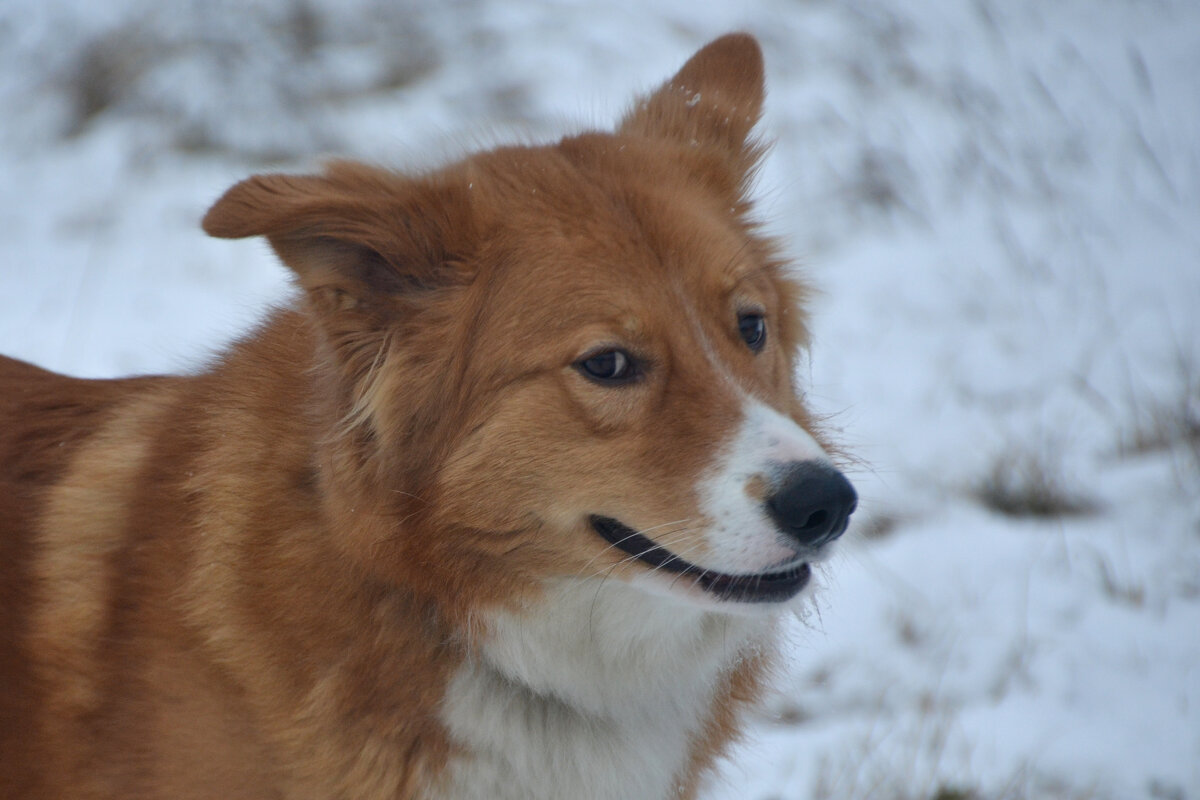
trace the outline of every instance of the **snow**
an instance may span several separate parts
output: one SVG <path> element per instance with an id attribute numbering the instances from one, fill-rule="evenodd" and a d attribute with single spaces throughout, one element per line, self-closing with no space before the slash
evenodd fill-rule
<path id="1" fill-rule="evenodd" d="M 763 131 L 777 141 L 760 179 L 761 213 L 822 290 L 813 307 L 816 343 L 801 376 L 812 402 L 862 463 L 850 470 L 863 498 L 855 532 L 821 576 L 825 585 L 790 634 L 790 656 L 768 705 L 708 793 L 709 798 L 930 798 L 954 788 L 987 797 L 1200 798 L 1200 90 L 1200 5 L 1190 0 L 936 0 L 926 3 L 765 0 L 743 3 L 454 0 L 450 2 L 48 0 L 0 6 L 0 350 L 74 375 L 101 376 L 194 368 L 291 291 L 263 243 L 210 241 L 197 229 L 200 215 L 225 187 L 255 170 L 311 168 L 330 153 L 417 168 L 493 142 L 543 140 L 583 125 L 605 125 L 639 92 L 660 83 L 702 42 L 734 28 L 756 32 L 765 48 L 770 91 Z M 1050 485 L 1087 513 L 1008 517 L 982 501 L 997 489 Z"/>

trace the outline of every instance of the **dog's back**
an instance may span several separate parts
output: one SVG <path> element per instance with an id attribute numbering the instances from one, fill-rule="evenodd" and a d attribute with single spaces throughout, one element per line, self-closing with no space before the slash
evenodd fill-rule
<path id="1" fill-rule="evenodd" d="M 0 617 L 0 742 L 0 795 L 7 797 L 35 796 L 41 792 L 34 780 L 38 766 L 44 763 L 42 732 L 35 711 L 42 706 L 43 688 L 34 676 L 30 649 L 31 615 L 36 598 L 35 560 L 37 552 L 36 533 L 43 504 L 52 486 L 60 481 L 77 449 L 130 393 L 147 379 L 116 381 L 71 379 L 10 358 L 0 357 L 0 605 L 5 611 Z"/>
<path id="2" fill-rule="evenodd" d="M 256 796 L 253 738 L 240 729 L 239 713 L 228 711 L 229 687 L 195 656 L 180 593 L 192 564 L 186 497 L 187 464 L 198 455 L 193 447 L 195 407 L 187 400 L 204 381 L 174 376 L 91 381 L 67 377 L 0 356 L 0 608 L 0 798 L 125 797 L 151 786 L 165 790 L 164 796 L 187 797 L 186 786 L 206 793 L 218 786 L 225 797 Z M 206 753 L 206 760 L 189 765 L 146 757 L 150 751 L 184 753 L 194 748 Z M 238 776 L 223 784 L 222 771 Z"/>
<path id="3" fill-rule="evenodd" d="M 279 373 L 260 364 L 253 346 L 249 357 L 223 359 L 224 370 L 203 376 L 81 381 L 0 356 L 0 608 L 0 798 L 31 798 L 144 796 L 269 797 L 271 763 L 224 668 L 216 664 L 210 642 L 228 609 L 210 604 L 201 536 L 240 511 L 239 504 L 264 506 L 255 489 L 279 495 L 271 480 L 246 480 L 254 471 L 234 462 L 239 452 L 251 459 L 279 456 L 269 439 L 298 418 L 277 396 L 291 384 L 255 394 L 254 383 L 270 383 Z M 204 461 L 226 460 L 242 487 L 206 529 L 195 496 L 219 496 L 222 473 L 218 467 L 202 478 L 195 474 Z M 304 338 L 284 321 L 282 334 L 257 336 L 255 343 L 287 362 L 272 344 L 282 337 L 295 344 Z M 216 401 L 242 392 L 275 412 L 246 421 L 245 403 Z M 216 620 L 208 630 L 199 630 L 198 618 Z"/>

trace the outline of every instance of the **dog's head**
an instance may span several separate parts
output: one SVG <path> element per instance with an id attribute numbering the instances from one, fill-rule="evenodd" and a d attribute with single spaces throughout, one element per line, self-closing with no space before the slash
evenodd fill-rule
<path id="1" fill-rule="evenodd" d="M 804 292 L 752 221 L 746 191 L 762 149 L 750 136 L 763 101 L 763 60 L 752 37 L 731 34 L 706 46 L 660 89 L 638 102 L 613 133 L 589 133 L 546 146 L 487 151 L 432 174 L 412 178 L 348 162 L 331 165 L 323 176 L 256 176 L 230 189 L 204 219 L 207 232 L 222 237 L 265 235 L 299 279 L 321 342 L 323 373 L 338 420 L 337 451 L 322 464 L 330 491 L 346 497 L 333 512 L 338 535 L 359 543 L 381 572 L 424 590 L 498 599 L 550 577 L 606 577 L 713 607 L 782 602 L 796 595 L 809 579 L 809 565 L 844 531 L 856 501 L 854 490 L 831 463 L 793 382 L 796 351 L 805 345 Z"/>

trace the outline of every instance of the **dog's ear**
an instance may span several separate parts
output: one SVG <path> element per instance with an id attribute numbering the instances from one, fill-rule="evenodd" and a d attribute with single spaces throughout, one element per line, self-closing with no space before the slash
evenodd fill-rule
<path id="1" fill-rule="evenodd" d="M 322 176 L 260 175 L 244 180 L 228 190 L 208 211 L 202 223 L 207 234 L 221 238 L 266 237 L 283 262 L 299 276 L 300 284 L 318 305 L 382 307 L 395 298 L 442 284 L 453 278 L 453 265 L 460 264 L 470 243 L 471 217 L 468 198 L 454 185 L 434 179 L 413 179 L 353 162 L 334 162 Z"/>
<path id="2" fill-rule="evenodd" d="M 757 41 L 749 34 L 735 33 L 718 38 L 694 54 L 675 75 L 656 91 L 640 101 L 621 123 L 619 133 L 669 139 L 687 145 L 714 148 L 727 158 L 743 176 L 747 176 L 758 162 L 762 148 L 750 139 L 751 130 L 760 118 L 765 94 L 763 56 Z"/>
<path id="3" fill-rule="evenodd" d="M 326 385 L 336 393 L 346 432 L 375 425 L 376 416 L 405 374 L 397 368 L 386 368 L 396 331 L 408 336 L 421 329 L 420 312 L 447 299 L 446 288 L 470 282 L 477 243 L 468 183 L 448 174 L 411 178 L 352 162 L 335 162 L 321 176 L 258 175 L 232 186 L 209 210 L 202 223 L 207 234 L 223 238 L 265 236 L 284 263 L 296 274 L 305 294 L 308 315 L 321 335 L 322 357 L 340 379 Z"/>

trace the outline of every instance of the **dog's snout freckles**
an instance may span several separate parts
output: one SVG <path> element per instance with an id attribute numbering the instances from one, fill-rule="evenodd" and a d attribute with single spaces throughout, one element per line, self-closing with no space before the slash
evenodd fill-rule
<path id="1" fill-rule="evenodd" d="M 744 485 L 743 491 L 752 501 L 760 503 L 765 502 L 769 493 L 771 488 L 769 479 L 764 475 L 759 473 L 750 476 Z"/>

